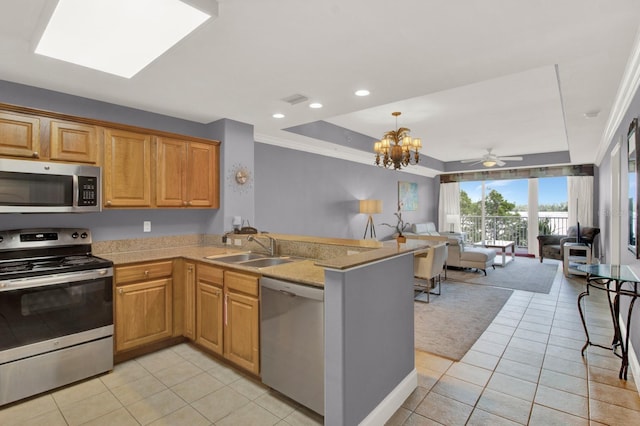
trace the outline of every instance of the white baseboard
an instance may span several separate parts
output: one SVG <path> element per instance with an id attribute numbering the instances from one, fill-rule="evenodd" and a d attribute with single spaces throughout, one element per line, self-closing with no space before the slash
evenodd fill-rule
<path id="1" fill-rule="evenodd" d="M 417 387 L 418 379 L 417 370 L 414 368 L 385 398 L 375 409 L 371 411 L 367 417 L 359 424 L 362 426 L 375 426 L 384 425 L 402 405 L 409 396 Z"/>
<path id="2" fill-rule="evenodd" d="M 635 381 L 636 386 L 639 396 L 640 394 L 640 380 L 635 379 L 640 377 L 640 364 L 635 351 L 630 341 L 629 340 L 628 356 L 629 366 L 632 375 Z M 624 322 L 620 316 L 619 320 L 621 332 L 622 336 L 627 336 L 627 331 L 626 326 Z"/>

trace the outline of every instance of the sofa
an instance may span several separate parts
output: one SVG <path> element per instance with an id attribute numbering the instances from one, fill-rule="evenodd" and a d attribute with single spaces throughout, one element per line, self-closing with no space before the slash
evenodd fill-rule
<path id="1" fill-rule="evenodd" d="M 435 225 L 431 222 L 425 223 L 417 223 L 412 225 L 409 232 L 403 233 L 409 238 L 413 238 L 433 241 L 438 242 L 444 241 L 448 242 L 447 268 L 451 267 L 464 268 L 474 268 L 483 272 L 487 275 L 486 270 L 492 266 L 495 270 L 494 262 L 496 255 L 496 250 L 481 247 L 477 247 L 465 244 L 463 235 L 459 233 L 440 233 L 436 231 Z"/>
<path id="2" fill-rule="evenodd" d="M 539 255 L 540 262 L 542 263 L 544 258 L 562 260 L 564 259 L 563 247 L 564 243 L 571 243 L 577 241 L 577 226 L 572 226 L 568 228 L 566 235 L 538 235 Z M 600 232 L 600 228 L 590 227 L 580 227 L 580 242 L 587 244 L 592 249 L 597 236 Z"/>

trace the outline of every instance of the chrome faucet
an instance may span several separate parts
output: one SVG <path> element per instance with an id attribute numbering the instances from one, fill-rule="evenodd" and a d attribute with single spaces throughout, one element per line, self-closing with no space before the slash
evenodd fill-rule
<path id="1" fill-rule="evenodd" d="M 252 241 L 256 243 L 263 248 L 269 252 L 267 253 L 271 256 L 276 256 L 277 248 L 277 243 L 275 238 L 269 235 L 262 235 L 260 236 L 265 237 L 270 240 L 269 241 L 269 247 L 268 247 L 263 243 L 252 235 L 248 236 L 247 241 Z"/>

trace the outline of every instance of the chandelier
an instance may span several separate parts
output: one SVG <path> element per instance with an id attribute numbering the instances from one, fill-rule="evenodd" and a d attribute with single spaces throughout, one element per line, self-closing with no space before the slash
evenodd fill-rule
<path id="1" fill-rule="evenodd" d="M 392 130 L 385 133 L 382 140 L 374 143 L 375 159 L 375 164 L 381 167 L 389 168 L 392 166 L 396 171 L 411 164 L 417 164 L 419 161 L 419 149 L 422 147 L 420 138 L 411 138 L 410 133 L 410 129 L 402 127 L 397 128 L 397 118 L 402 112 L 393 112 L 392 114 L 396 119 L 396 130 Z"/>

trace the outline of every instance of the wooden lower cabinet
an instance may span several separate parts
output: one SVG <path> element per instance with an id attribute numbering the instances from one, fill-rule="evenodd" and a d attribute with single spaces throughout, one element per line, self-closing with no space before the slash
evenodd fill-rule
<path id="1" fill-rule="evenodd" d="M 185 277 L 185 301 L 184 336 L 195 341 L 196 344 L 212 352 L 223 356 L 236 365 L 257 375 L 259 374 L 259 277 L 233 271 L 226 271 L 222 268 L 199 262 L 196 266 L 196 276 L 193 285 L 189 284 L 189 279 Z M 195 322 L 195 337 L 188 332 Z M 185 271 L 186 277 L 189 277 L 188 262 Z"/>
<path id="2" fill-rule="evenodd" d="M 224 356 L 232 362 L 249 371 L 258 375 L 260 371 L 259 332 L 259 277 L 226 270 L 224 275 L 225 303 L 224 348 Z"/>
<path id="3" fill-rule="evenodd" d="M 183 335 L 189 339 L 195 340 L 196 336 L 196 264 L 193 262 L 184 262 L 183 278 L 184 286 L 183 301 L 184 299 L 183 323 Z"/>
<path id="4" fill-rule="evenodd" d="M 197 344 L 215 353 L 222 355 L 223 351 L 223 270 L 214 266 L 199 264 L 197 268 L 196 297 L 196 336 L 195 340 Z"/>
<path id="5" fill-rule="evenodd" d="M 115 353 L 133 349 L 171 337 L 173 333 L 172 304 L 173 300 L 172 283 L 172 261 L 162 261 L 119 267 L 115 267 L 115 295 L 114 299 L 115 321 Z"/>

